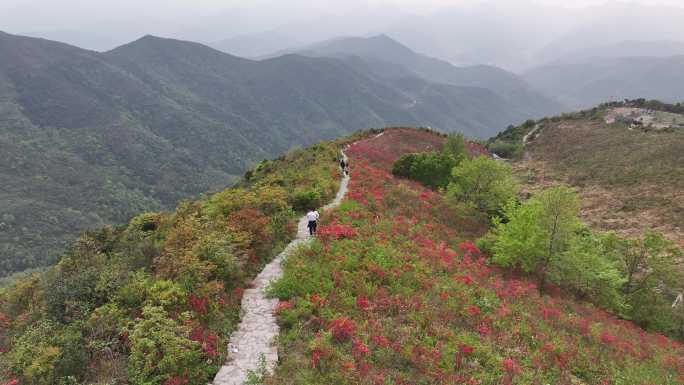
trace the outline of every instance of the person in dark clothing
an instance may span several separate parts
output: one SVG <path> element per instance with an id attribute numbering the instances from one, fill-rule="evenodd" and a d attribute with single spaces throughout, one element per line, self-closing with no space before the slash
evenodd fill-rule
<path id="1" fill-rule="evenodd" d="M 346 162 L 344 158 L 343 157 L 340 161 L 340 165 L 341 169 L 344 174 L 349 175 L 349 164 L 347 160 Z"/>

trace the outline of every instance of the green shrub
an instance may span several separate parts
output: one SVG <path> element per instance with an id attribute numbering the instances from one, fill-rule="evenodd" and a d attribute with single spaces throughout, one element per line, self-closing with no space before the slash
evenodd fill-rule
<path id="1" fill-rule="evenodd" d="M 489 151 L 503 158 L 510 159 L 517 159 L 521 157 L 523 152 L 523 147 L 522 143 L 506 142 L 498 139 L 493 142 L 487 145 Z"/>
<path id="2" fill-rule="evenodd" d="M 393 164 L 392 173 L 395 176 L 407 178 L 411 177 L 411 169 L 417 158 L 419 154 L 410 153 L 405 155 L 401 157 Z"/>
<path id="3" fill-rule="evenodd" d="M 292 202 L 292 206 L 295 210 L 300 212 L 320 207 L 322 202 L 321 192 L 314 188 L 310 189 L 300 190 L 295 192 L 293 196 Z"/>
<path id="4" fill-rule="evenodd" d="M 511 168 L 506 164 L 484 156 L 480 156 L 473 159 L 464 159 L 452 172 L 452 181 L 448 187 L 448 195 L 457 200 L 471 205 L 480 211 L 491 215 L 497 212 L 504 204 L 517 196 L 519 185 L 513 177 Z"/>
<path id="5" fill-rule="evenodd" d="M 137 231 L 145 233 L 151 232 L 156 230 L 159 222 L 160 214 L 158 213 L 145 213 L 137 216 L 132 219 L 129 224 L 128 229 L 130 231 Z"/>
<path id="6" fill-rule="evenodd" d="M 205 367 L 203 356 L 200 344 L 189 339 L 190 327 L 183 325 L 182 320 L 173 320 L 163 308 L 155 306 L 146 306 L 143 310 L 142 320 L 133 327 L 130 334 L 131 351 L 128 362 L 129 375 L 134 384 L 159 385 L 174 378 L 180 378 L 191 383 L 202 383 L 206 377 L 204 373 Z"/>
<path id="7" fill-rule="evenodd" d="M 429 152 L 431 153 L 409 154 L 402 157 L 393 165 L 392 171 L 394 175 L 409 178 L 420 182 L 426 186 L 434 189 L 445 188 L 449 183 L 451 176 L 451 170 L 460 162 L 450 155 L 445 153 Z"/>

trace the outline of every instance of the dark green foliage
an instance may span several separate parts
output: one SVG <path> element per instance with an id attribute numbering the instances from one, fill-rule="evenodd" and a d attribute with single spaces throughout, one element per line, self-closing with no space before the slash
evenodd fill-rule
<path id="1" fill-rule="evenodd" d="M 402 156 L 393 164 L 392 173 L 396 176 L 412 179 L 418 181 L 431 188 L 435 189 L 446 188 L 451 180 L 451 173 L 452 169 L 468 156 L 468 152 L 463 134 L 450 134 L 441 152 L 412 153 Z"/>
<path id="2" fill-rule="evenodd" d="M 392 173 L 397 176 L 406 177 L 420 182 L 433 189 L 444 188 L 448 185 L 451 177 L 450 172 L 459 162 L 451 156 L 444 153 L 430 152 L 431 153 L 409 154 L 402 157 L 393 165 Z"/>
<path id="3" fill-rule="evenodd" d="M 315 189 L 308 189 L 295 192 L 293 199 L 292 205 L 295 210 L 300 211 L 308 210 L 316 208 L 321 206 L 322 201 L 320 192 Z"/>
<path id="4" fill-rule="evenodd" d="M 498 139 L 487 145 L 487 149 L 491 152 L 503 158 L 508 159 L 517 159 L 521 157 L 523 152 L 523 147 L 522 143 L 506 142 L 502 140 Z"/>
<path id="5" fill-rule="evenodd" d="M 416 162 L 419 154 L 410 153 L 412 154 L 407 154 L 399 158 L 394 164 L 392 170 L 392 174 L 399 177 L 409 178 L 411 175 L 411 171 L 412 165 Z"/>

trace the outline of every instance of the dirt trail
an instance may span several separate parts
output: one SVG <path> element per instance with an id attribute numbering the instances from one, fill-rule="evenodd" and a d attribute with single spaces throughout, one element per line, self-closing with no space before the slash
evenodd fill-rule
<path id="1" fill-rule="evenodd" d="M 524 136 L 522 142 L 524 150 L 523 159 L 524 160 L 526 161 L 531 160 L 531 156 L 528 150 L 526 149 L 525 148 L 529 142 L 529 138 L 533 135 L 540 129 L 540 125 L 536 124 L 534 128 Z"/>
<path id="2" fill-rule="evenodd" d="M 307 219 L 305 215 L 298 221 L 298 230 L 296 238 L 270 263 L 266 266 L 253 282 L 252 288 L 245 290 L 242 301 L 242 319 L 237 331 L 232 335 L 228 346 L 228 356 L 227 361 L 217 374 L 213 381 L 213 385 L 241 385 L 247 380 L 247 376 L 250 371 L 256 371 L 261 355 L 265 358 L 266 368 L 271 372 L 275 367 L 278 360 L 278 353 L 275 338 L 279 333 L 279 327 L 273 313 L 278 303 L 278 299 L 268 298 L 266 290 L 271 282 L 279 279 L 283 275 L 282 262 L 298 247 L 311 241 L 307 226 Z M 339 206 L 347 192 L 350 176 L 343 174 L 338 192 L 334 200 L 321 209 L 325 211 Z M 342 150 L 342 156 L 346 162 L 348 158 Z"/>

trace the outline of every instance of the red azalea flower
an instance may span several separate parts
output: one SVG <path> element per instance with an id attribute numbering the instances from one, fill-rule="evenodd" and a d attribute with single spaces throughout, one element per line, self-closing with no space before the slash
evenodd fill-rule
<path id="1" fill-rule="evenodd" d="M 474 347 L 466 345 L 461 345 L 459 349 L 460 352 L 465 355 L 469 355 L 473 353 L 474 353 Z"/>
<path id="2" fill-rule="evenodd" d="M 358 296 L 356 303 L 358 308 L 364 311 L 365 311 L 369 310 L 370 306 L 370 303 L 368 299 L 364 297 Z"/>
<path id="3" fill-rule="evenodd" d="M 351 338 L 351 337 L 356 331 L 356 325 L 353 321 L 346 317 L 342 317 L 331 321 L 329 329 L 332 333 L 333 338 L 338 342 L 343 342 Z"/>
<path id="4" fill-rule="evenodd" d="M 476 306 L 470 306 L 467 310 L 468 314 L 472 316 L 478 316 L 481 312 L 480 308 Z"/>

